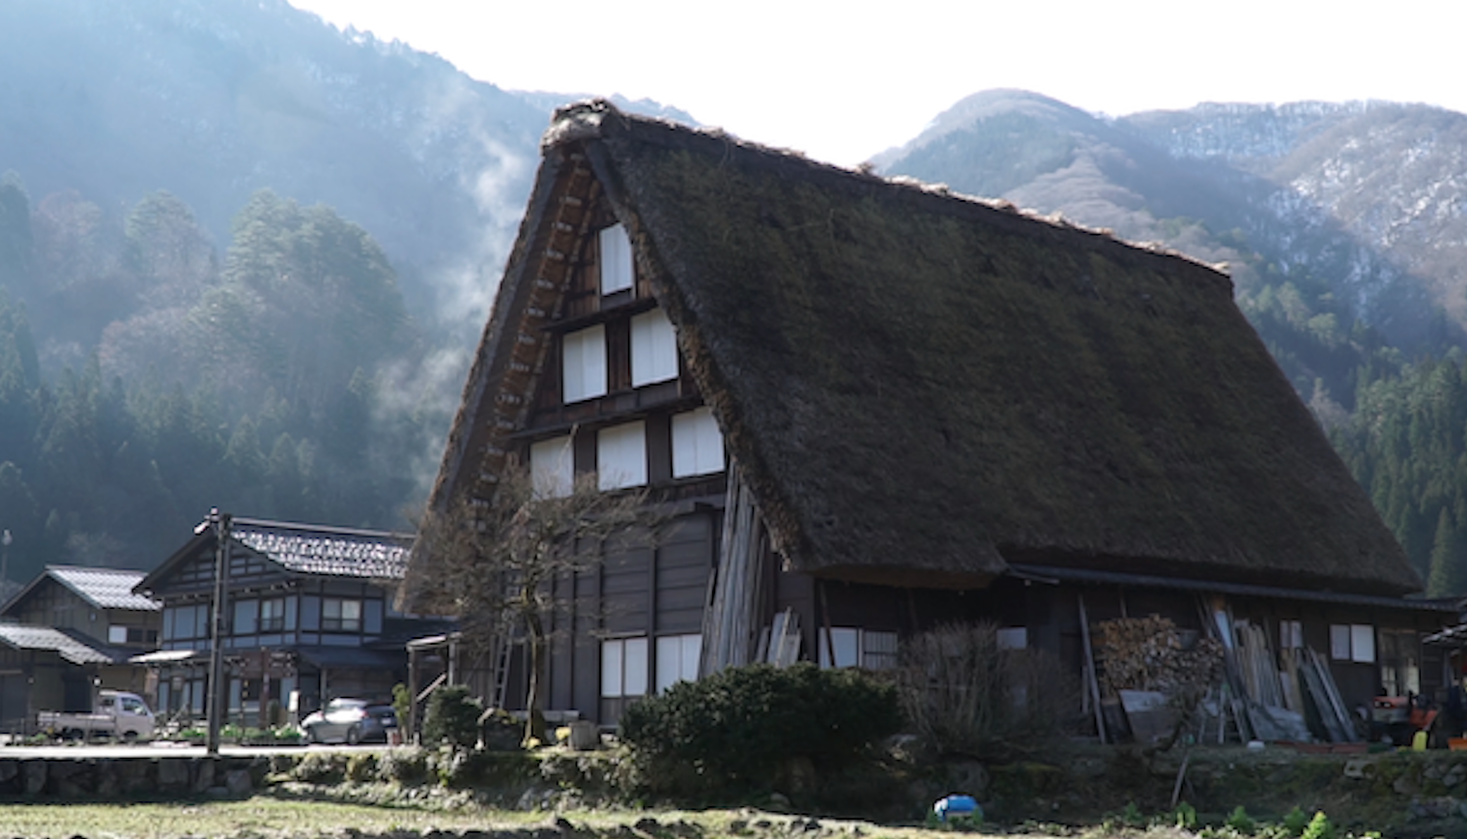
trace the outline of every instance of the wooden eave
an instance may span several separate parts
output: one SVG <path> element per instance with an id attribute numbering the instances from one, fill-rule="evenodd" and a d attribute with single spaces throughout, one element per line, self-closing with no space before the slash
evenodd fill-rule
<path id="1" fill-rule="evenodd" d="M 654 298 L 638 298 L 613 306 L 604 307 L 590 313 L 574 317 L 561 317 L 544 324 L 540 328 L 548 334 L 561 335 L 581 329 L 625 317 L 644 313 L 658 307 L 658 301 Z"/>
<path id="2" fill-rule="evenodd" d="M 576 264 L 574 258 L 589 231 L 599 187 L 582 153 L 572 149 L 561 152 L 551 188 L 542 203 L 523 255 L 513 256 L 521 261 L 508 293 L 512 294 L 502 324 L 490 323 L 489 329 L 499 328 L 497 336 L 486 335 L 489 369 L 484 376 L 471 373 L 469 386 L 481 388 L 463 408 L 476 407 L 473 417 L 460 416 L 455 432 L 468 435 L 461 443 L 450 439 L 450 458 L 457 447 L 456 463 L 446 463 L 431 504 L 440 509 L 454 497 L 488 499 L 509 457 L 513 435 L 525 427 L 556 331 L 547 328 L 555 321 Z M 464 467 L 476 468 L 475 474 L 463 475 Z M 447 486 L 442 479 L 452 473 Z"/>
<path id="3" fill-rule="evenodd" d="M 214 530 L 210 527 L 196 533 L 182 546 L 142 579 L 133 589 L 134 593 L 151 596 L 165 586 L 168 580 L 181 566 L 194 559 L 206 544 L 211 545 L 216 542 Z"/>

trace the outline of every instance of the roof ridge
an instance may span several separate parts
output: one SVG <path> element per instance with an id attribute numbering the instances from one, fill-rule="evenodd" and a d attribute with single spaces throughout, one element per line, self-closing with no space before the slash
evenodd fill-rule
<path id="1" fill-rule="evenodd" d="M 240 517 L 234 517 L 231 522 L 234 527 L 288 530 L 300 532 L 347 535 L 392 539 L 413 539 L 415 535 L 410 532 L 378 530 L 329 525 L 320 525 Z"/>
<path id="2" fill-rule="evenodd" d="M 929 182 L 907 175 L 883 175 L 863 164 L 852 167 L 812 158 L 799 150 L 769 145 L 745 139 L 716 126 L 693 126 L 666 118 L 625 111 L 606 98 L 593 98 L 570 103 L 556 109 L 541 141 L 542 154 L 554 148 L 572 143 L 606 139 L 617 123 L 653 127 L 686 137 L 719 140 L 741 149 L 767 158 L 801 164 L 836 177 L 842 177 L 989 209 L 1058 229 L 1080 232 L 1143 253 L 1175 258 L 1207 269 L 1225 278 L 1229 277 L 1226 263 L 1211 264 L 1155 241 L 1133 241 L 1117 236 L 1113 229 L 1084 225 L 1067 218 L 1061 212 L 1044 213 L 1017 205 L 1007 199 L 981 196 L 960 192 L 941 182 Z"/>

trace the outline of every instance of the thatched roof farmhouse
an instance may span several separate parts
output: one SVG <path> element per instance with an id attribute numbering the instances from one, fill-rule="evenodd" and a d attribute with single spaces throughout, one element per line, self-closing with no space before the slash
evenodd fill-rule
<path id="1" fill-rule="evenodd" d="M 641 435 L 636 477 L 705 519 L 706 542 L 685 561 L 703 573 L 687 585 L 683 637 L 699 631 L 710 568 L 726 566 L 738 534 L 731 510 L 735 493 L 744 492 L 768 541 L 763 550 L 785 583 L 766 581 L 758 626 L 777 608 L 805 609 L 802 632 L 830 626 L 841 605 L 822 607 L 813 587 L 838 584 L 842 591 L 981 591 L 1046 570 L 1121 575 L 1198 590 L 1223 585 L 1343 601 L 1389 603 L 1422 587 L 1418 576 L 1236 305 L 1228 276 L 1191 259 L 936 187 L 835 167 L 726 135 L 632 115 L 599 100 L 562 108 L 544 138 L 539 174 L 452 428 L 431 503 L 488 495 L 505 463 L 563 446 L 578 473 L 625 462 L 628 434 Z M 678 474 L 680 418 L 708 410 L 727 453 L 712 470 Z M 665 332 L 676 344 L 672 372 L 648 383 L 636 361 Z M 654 605 L 619 630 L 659 638 L 667 630 Z M 904 633 L 921 622 L 914 608 L 885 621 Z M 589 689 L 566 687 L 562 703 L 596 704 Z M 608 285 L 624 247 L 631 279 Z M 432 572 L 433 556 L 418 555 L 408 576 Z"/>

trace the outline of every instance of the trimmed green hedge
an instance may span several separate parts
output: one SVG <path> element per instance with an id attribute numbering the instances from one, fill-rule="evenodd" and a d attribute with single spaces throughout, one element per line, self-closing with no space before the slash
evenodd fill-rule
<path id="1" fill-rule="evenodd" d="M 423 731 L 424 744 L 431 747 L 446 744 L 465 749 L 473 749 L 479 736 L 479 718 L 483 710 L 480 701 L 470 696 L 468 688 L 462 685 L 443 685 L 430 695 Z"/>
<path id="2" fill-rule="evenodd" d="M 726 670 L 697 682 L 679 682 L 662 695 L 647 698 L 629 707 L 621 720 L 621 735 L 638 756 L 661 768 L 692 773 L 722 789 L 755 789 L 770 786 L 791 757 L 808 758 L 816 767 L 829 770 L 855 762 L 870 745 L 899 731 L 901 720 L 895 689 L 856 670 L 822 670 L 810 662 L 779 669 L 763 664 Z"/>

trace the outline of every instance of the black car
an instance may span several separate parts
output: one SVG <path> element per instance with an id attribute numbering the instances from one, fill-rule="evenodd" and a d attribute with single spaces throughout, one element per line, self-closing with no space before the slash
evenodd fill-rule
<path id="1" fill-rule="evenodd" d="M 342 742 L 353 744 L 368 742 L 387 742 L 390 731 L 395 731 L 399 725 L 394 708 L 389 704 L 349 698 L 338 698 L 330 701 L 326 707 L 307 716 L 300 724 L 309 743 Z"/>

